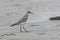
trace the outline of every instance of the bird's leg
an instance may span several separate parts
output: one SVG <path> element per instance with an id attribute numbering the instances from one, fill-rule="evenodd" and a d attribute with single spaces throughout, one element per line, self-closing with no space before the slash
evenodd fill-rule
<path id="1" fill-rule="evenodd" d="M 25 29 L 24 25 L 23 28 L 25 31 L 25 32 L 29 32 Z"/>
<path id="2" fill-rule="evenodd" d="M 22 32 L 22 26 L 20 26 L 20 32 Z"/>

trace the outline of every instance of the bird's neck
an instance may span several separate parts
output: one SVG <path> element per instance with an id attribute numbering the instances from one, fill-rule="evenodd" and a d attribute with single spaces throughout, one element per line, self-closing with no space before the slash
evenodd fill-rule
<path id="1" fill-rule="evenodd" d="M 29 14 L 28 13 L 24 15 L 24 17 L 28 18 Z"/>

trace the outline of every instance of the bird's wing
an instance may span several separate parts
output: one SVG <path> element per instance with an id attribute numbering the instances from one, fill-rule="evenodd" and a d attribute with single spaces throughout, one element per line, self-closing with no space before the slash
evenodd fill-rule
<path id="1" fill-rule="evenodd" d="M 22 21 L 19 21 L 11 25 L 11 27 L 16 25 L 20 25 L 18 24 L 22 23 Z"/>
<path id="2" fill-rule="evenodd" d="M 17 22 L 11 25 L 11 27 L 17 25 L 18 25 L 26 21 L 27 19 L 28 18 L 25 18 L 21 19 Z"/>

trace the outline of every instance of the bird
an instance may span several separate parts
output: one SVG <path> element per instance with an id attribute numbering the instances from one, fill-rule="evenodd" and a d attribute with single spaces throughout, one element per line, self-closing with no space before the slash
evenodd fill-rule
<path id="1" fill-rule="evenodd" d="M 20 20 L 10 26 L 11 27 L 16 26 L 14 25 L 19 25 L 26 22 L 28 20 L 29 14 L 33 14 L 32 15 L 34 14 L 30 11 L 26 11 L 26 14 L 20 19 L 18 19 Z M 23 28 L 25 32 L 28 32 L 25 28 L 23 24 Z M 20 32 L 22 32 L 22 29 L 21 31 L 22 27 L 21 25 L 20 28 Z"/>

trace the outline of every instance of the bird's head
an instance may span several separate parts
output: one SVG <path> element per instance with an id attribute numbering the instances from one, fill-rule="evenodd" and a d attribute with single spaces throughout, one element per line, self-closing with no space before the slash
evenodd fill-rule
<path id="1" fill-rule="evenodd" d="M 30 11 L 27 11 L 28 14 L 34 14 Z"/>

